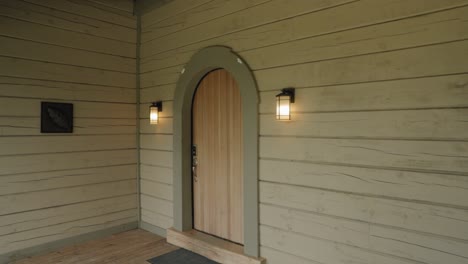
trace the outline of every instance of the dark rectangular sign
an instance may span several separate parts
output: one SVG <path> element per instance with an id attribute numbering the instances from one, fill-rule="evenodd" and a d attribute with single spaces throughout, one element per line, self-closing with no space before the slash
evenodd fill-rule
<path id="1" fill-rule="evenodd" d="M 41 102 L 41 133 L 73 133 L 73 104 L 65 103 Z"/>

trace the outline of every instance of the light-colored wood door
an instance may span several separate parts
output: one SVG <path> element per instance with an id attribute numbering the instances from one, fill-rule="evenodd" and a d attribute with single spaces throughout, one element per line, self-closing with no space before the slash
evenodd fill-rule
<path id="1" fill-rule="evenodd" d="M 240 91 L 234 78 L 225 69 L 218 69 L 207 74 L 199 84 L 194 97 L 192 109 L 192 140 L 196 148 L 196 155 L 197 163 L 193 170 L 193 192 L 194 228 L 200 231 L 208 233 L 234 242 L 243 244 L 243 175 L 242 152 L 242 115 Z"/>

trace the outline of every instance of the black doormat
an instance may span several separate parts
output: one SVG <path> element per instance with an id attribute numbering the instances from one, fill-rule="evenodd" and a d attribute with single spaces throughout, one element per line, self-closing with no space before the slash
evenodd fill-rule
<path id="1" fill-rule="evenodd" d="M 153 264 L 220 264 L 207 258 L 187 250 L 183 249 L 179 249 L 146 261 Z"/>

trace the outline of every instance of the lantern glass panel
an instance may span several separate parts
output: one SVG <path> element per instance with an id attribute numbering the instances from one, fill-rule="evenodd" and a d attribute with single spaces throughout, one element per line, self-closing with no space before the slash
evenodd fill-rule
<path id="1" fill-rule="evenodd" d="M 279 120 L 290 120 L 290 103 L 291 99 L 290 95 L 278 95 L 277 98 L 277 104 L 276 119 Z"/>
<path id="2" fill-rule="evenodd" d="M 159 118 L 159 114 L 158 107 L 156 106 L 150 106 L 150 124 L 158 124 Z"/>

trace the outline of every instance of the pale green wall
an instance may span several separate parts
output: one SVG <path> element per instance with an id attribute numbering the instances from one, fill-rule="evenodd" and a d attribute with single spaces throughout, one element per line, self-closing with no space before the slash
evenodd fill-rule
<path id="1" fill-rule="evenodd" d="M 159 8 L 143 11 L 142 21 L 140 76 L 141 117 L 140 122 L 142 222 L 164 229 L 173 225 L 173 111 L 174 92 L 181 71 L 195 53 L 205 47 L 216 45 L 232 47 L 253 70 L 260 92 L 259 118 L 260 170 L 260 232 L 261 254 L 271 263 L 397 263 L 466 263 L 468 259 L 468 179 L 467 111 L 468 101 L 468 62 L 463 55 L 468 51 L 466 18 L 468 13 L 467 0 L 361 1 L 338 0 L 320 1 L 249 1 L 207 0 L 189 1 L 175 0 Z M 296 87 L 297 94 L 291 122 L 274 121 L 275 96 L 283 87 Z M 147 110 L 149 102 L 164 100 L 164 109 L 161 125 L 149 126 Z"/>
<path id="2" fill-rule="evenodd" d="M 74 242 L 109 234 L 136 227 L 138 212 L 136 182 L 137 156 L 136 145 L 136 17 L 132 16 L 133 1 L 58 1 L 33 1 L 1 1 L 0 6 L 0 263 L 7 263 L 8 259 L 38 253 L 45 249 L 56 248 Z M 75 125 L 73 134 L 40 134 L 40 101 L 68 102 L 74 104 Z"/>

